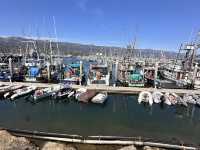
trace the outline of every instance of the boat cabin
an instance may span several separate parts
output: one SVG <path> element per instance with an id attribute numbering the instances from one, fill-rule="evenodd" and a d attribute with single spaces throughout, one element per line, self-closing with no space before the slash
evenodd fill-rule
<path id="1" fill-rule="evenodd" d="M 110 75 L 110 73 L 109 73 L 107 64 L 100 65 L 98 64 L 92 64 L 90 65 L 90 69 L 89 71 L 87 84 L 89 85 L 94 84 L 98 84 L 109 85 Z"/>
<path id="2" fill-rule="evenodd" d="M 76 84 L 76 85 L 80 84 L 83 76 L 82 70 L 83 72 L 83 66 L 79 63 L 73 63 L 71 64 L 65 65 L 63 69 L 63 78 L 62 82 L 69 84 Z"/>

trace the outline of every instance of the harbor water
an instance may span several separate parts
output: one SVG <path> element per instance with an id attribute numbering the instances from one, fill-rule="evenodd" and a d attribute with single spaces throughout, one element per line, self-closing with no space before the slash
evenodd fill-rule
<path id="1" fill-rule="evenodd" d="M 174 143 L 176 142 L 181 143 L 186 143 L 198 145 L 200 144 L 200 109 L 197 107 L 192 105 L 186 108 L 181 106 L 171 106 L 154 104 L 151 108 L 148 105 L 138 104 L 136 95 L 109 95 L 108 99 L 104 105 L 99 105 L 90 103 L 86 104 L 80 103 L 74 100 L 59 101 L 47 99 L 35 104 L 32 103 L 22 98 L 12 102 L 5 100 L 0 101 L 0 127 L 24 130 L 37 131 L 52 133 L 71 134 L 77 134 L 85 136 L 97 135 L 114 136 L 126 136 L 148 138 L 160 141 L 166 141 Z"/>

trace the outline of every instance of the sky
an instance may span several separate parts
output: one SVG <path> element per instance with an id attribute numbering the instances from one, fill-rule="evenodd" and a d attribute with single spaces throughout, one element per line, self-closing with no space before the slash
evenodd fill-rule
<path id="1" fill-rule="evenodd" d="M 200 27 L 200 0 L 1 0 L 0 11 L 0 36 L 23 36 L 43 38 L 43 37 L 58 38 L 59 40 L 78 43 L 89 44 L 113 46 L 120 46 L 124 47 L 131 42 L 136 41 L 136 48 L 147 48 L 169 50 L 176 51 L 181 43 L 191 41 L 195 36 Z M 53 16 L 55 19 L 55 25 L 57 34 L 55 34 Z"/>

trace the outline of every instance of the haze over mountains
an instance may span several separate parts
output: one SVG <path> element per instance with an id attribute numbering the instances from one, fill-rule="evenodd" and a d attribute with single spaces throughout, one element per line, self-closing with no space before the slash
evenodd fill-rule
<path id="1" fill-rule="evenodd" d="M 50 41 L 45 39 L 34 39 L 22 37 L 0 37 L 0 53 L 6 53 L 19 54 L 19 52 L 20 52 L 24 53 L 27 47 L 27 41 L 34 41 L 37 48 L 40 53 L 43 53 L 48 52 L 51 46 L 54 54 L 58 54 L 58 49 L 59 47 L 60 53 L 62 55 L 66 54 L 65 55 L 69 54 L 76 55 L 85 55 L 94 54 L 100 52 L 106 55 L 125 55 L 127 52 L 126 48 L 116 47 L 101 46 L 91 45 L 82 44 L 78 43 L 62 42 L 58 42 L 58 47 L 58 48 L 57 48 L 57 44 L 55 41 L 50 43 Z M 161 57 L 162 54 L 166 57 L 174 58 L 176 56 L 176 52 L 158 50 L 148 49 L 134 49 L 134 53 L 137 55 L 149 57 Z M 29 43 L 29 48 L 33 48 L 34 47 L 33 43 Z"/>

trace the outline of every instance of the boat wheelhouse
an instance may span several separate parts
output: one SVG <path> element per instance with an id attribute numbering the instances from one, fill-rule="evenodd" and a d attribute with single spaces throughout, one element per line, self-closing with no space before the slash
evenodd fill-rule
<path id="1" fill-rule="evenodd" d="M 144 72 L 143 63 L 138 62 L 134 64 L 122 64 L 119 66 L 118 75 L 118 79 L 121 85 L 122 84 L 123 86 L 134 87 L 144 87 Z"/>
<path id="2" fill-rule="evenodd" d="M 0 80 L 3 81 L 9 81 L 11 76 L 9 75 L 11 75 L 10 72 L 8 65 L 9 64 L 4 63 L 0 63 Z"/>
<path id="3" fill-rule="evenodd" d="M 108 65 L 106 64 L 92 64 L 90 65 L 90 69 L 89 71 L 87 83 L 88 85 L 97 84 L 105 85 L 109 86 L 110 82 L 110 74 L 108 70 Z"/>
<path id="4" fill-rule="evenodd" d="M 67 84 L 75 84 L 77 85 L 82 83 L 82 79 L 84 75 L 83 72 L 83 67 L 82 62 L 78 63 L 74 63 L 70 64 L 64 66 L 63 71 L 63 80 L 60 81 L 63 82 Z"/>

